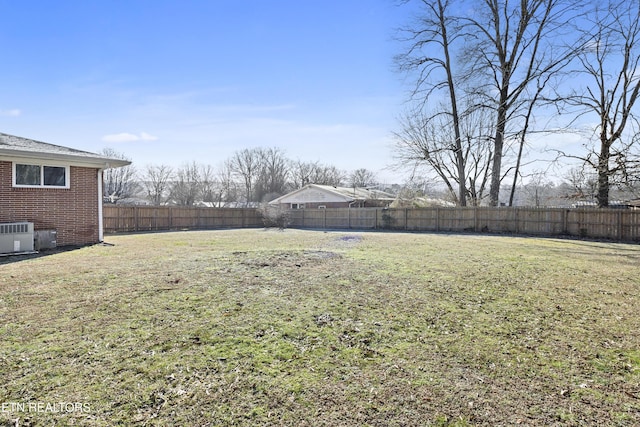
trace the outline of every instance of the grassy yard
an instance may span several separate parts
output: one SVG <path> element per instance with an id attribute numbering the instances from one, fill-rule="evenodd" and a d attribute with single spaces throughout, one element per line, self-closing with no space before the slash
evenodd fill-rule
<path id="1" fill-rule="evenodd" d="M 114 246 L 101 245 L 24 260 L 0 259 L 0 426 L 59 425 L 247 426 L 266 425 L 307 426 L 628 425 L 640 425 L 640 245 L 565 240 L 468 235 L 244 230 L 106 236 Z"/>

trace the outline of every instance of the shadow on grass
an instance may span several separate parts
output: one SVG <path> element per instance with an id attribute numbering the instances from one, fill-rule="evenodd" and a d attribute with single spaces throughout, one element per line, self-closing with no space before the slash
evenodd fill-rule
<path id="1" fill-rule="evenodd" d="M 79 249 L 86 246 L 76 245 L 72 245 L 70 246 L 64 246 L 53 249 L 49 249 L 33 252 L 28 253 L 8 254 L 0 254 L 0 266 L 3 265 L 38 258 L 54 255 L 60 253 L 72 251 Z"/>

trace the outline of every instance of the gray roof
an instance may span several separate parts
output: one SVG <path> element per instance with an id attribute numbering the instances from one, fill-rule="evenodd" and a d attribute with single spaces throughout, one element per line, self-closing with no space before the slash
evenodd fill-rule
<path id="1" fill-rule="evenodd" d="M 338 196 L 348 202 L 355 201 L 378 200 L 382 200 L 391 201 L 395 199 L 394 195 L 375 189 L 359 187 L 339 187 L 327 185 L 309 184 L 308 185 L 279 197 L 269 202 L 271 204 L 277 204 L 281 202 L 281 200 L 288 199 L 307 191 L 315 189 Z"/>
<path id="2" fill-rule="evenodd" d="M 65 161 L 75 165 L 81 165 L 102 168 L 109 168 L 126 166 L 132 163 L 129 161 L 102 156 L 98 154 L 43 142 L 21 137 L 0 133 L 0 160 L 4 157 Z"/>
<path id="3" fill-rule="evenodd" d="M 324 189 L 331 192 L 337 193 L 355 200 L 394 200 L 395 196 L 380 190 L 372 188 L 360 187 L 339 187 L 333 186 L 312 184 L 316 187 Z"/>

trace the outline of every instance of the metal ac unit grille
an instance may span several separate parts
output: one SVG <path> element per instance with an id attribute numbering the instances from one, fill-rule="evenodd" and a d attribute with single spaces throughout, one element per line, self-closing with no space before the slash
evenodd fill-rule
<path id="1" fill-rule="evenodd" d="M 19 223 L 8 223 L 0 224 L 0 253 L 25 252 L 33 251 L 34 245 L 34 240 L 33 223 L 21 222 Z"/>
<path id="2" fill-rule="evenodd" d="M 12 223 L 10 224 L 0 224 L 0 234 L 7 234 L 28 233 L 29 231 L 29 223 Z"/>

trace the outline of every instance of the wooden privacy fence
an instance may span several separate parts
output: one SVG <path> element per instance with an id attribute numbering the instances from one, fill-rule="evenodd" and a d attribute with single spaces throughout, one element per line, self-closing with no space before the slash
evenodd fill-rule
<path id="1" fill-rule="evenodd" d="M 105 206 L 103 208 L 103 228 L 105 233 L 195 229 L 222 228 L 247 228 L 263 226 L 262 216 L 259 211 L 253 208 L 215 208 L 148 206 Z"/>
<path id="2" fill-rule="evenodd" d="M 526 208 L 459 207 L 454 208 L 385 209 L 381 208 L 290 210 L 291 227 L 295 228 L 376 229 L 447 232 L 479 232 L 555 236 L 569 236 L 626 241 L 640 241 L 640 210 L 600 209 Z"/>
<path id="3" fill-rule="evenodd" d="M 289 210 L 284 212 L 290 217 L 290 228 L 336 229 L 368 229 L 449 232 L 476 232 L 554 236 L 568 236 L 625 241 L 640 241 L 640 210 L 601 209 L 527 208 L 512 208 L 466 207 L 462 208 L 429 208 L 407 209 L 365 208 L 309 209 Z M 105 233 L 190 229 L 239 228 L 263 227 L 261 210 L 253 208 L 216 208 L 125 206 L 103 206 L 103 224 Z"/>

